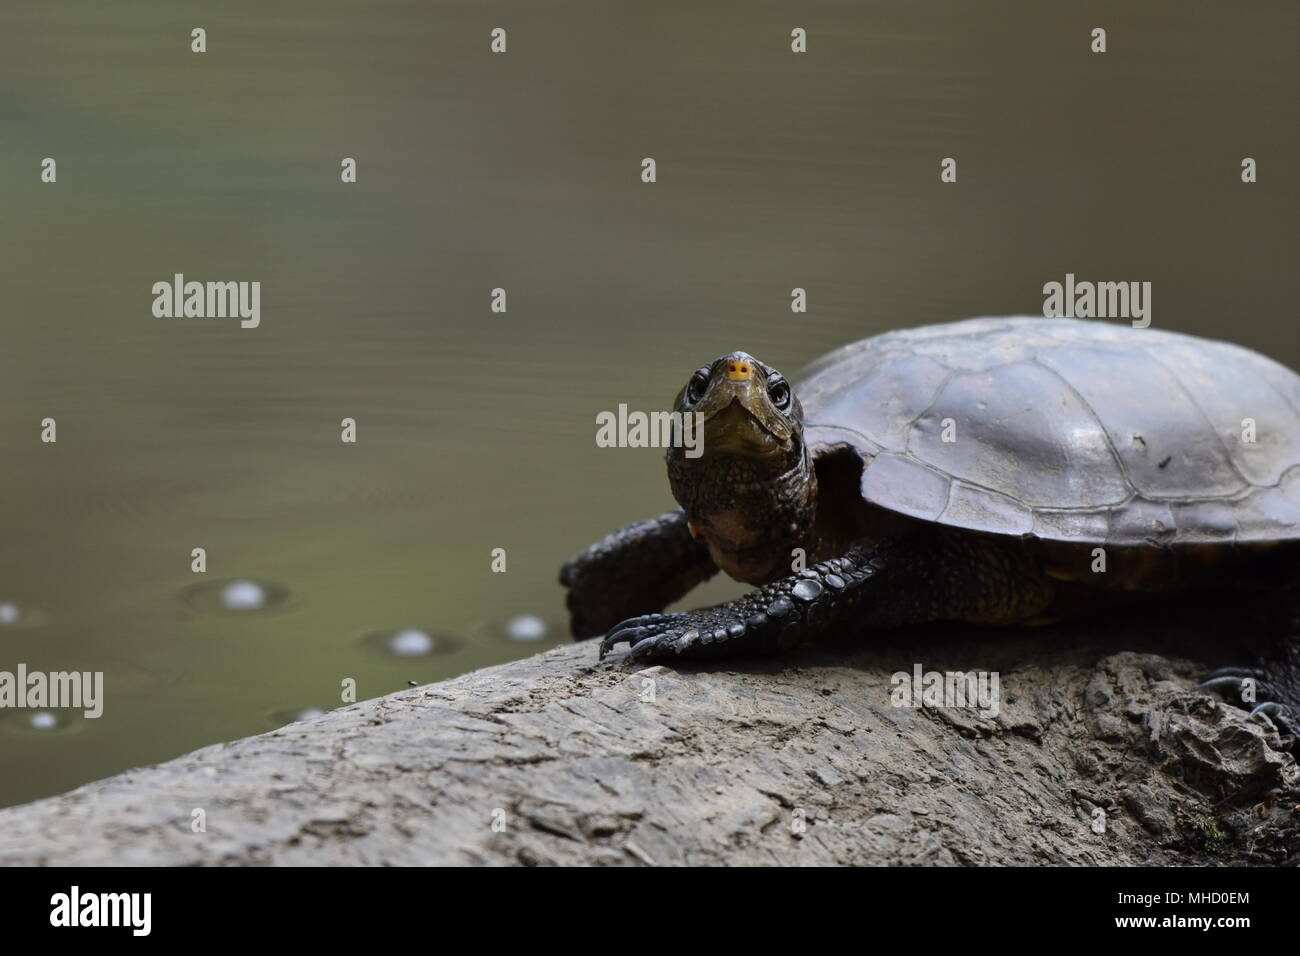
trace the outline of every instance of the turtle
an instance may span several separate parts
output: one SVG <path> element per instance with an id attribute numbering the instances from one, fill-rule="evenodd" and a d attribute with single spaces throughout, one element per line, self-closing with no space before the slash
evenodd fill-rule
<path id="1" fill-rule="evenodd" d="M 740 350 L 726 354 L 691 373 L 673 408 L 702 422 L 702 454 L 677 444 L 666 451 L 669 486 L 679 508 L 616 531 L 567 562 L 561 570 L 574 637 L 601 637 L 600 656 L 627 642 L 629 662 L 781 653 L 820 636 L 945 621 L 997 624 L 1049 624 L 1132 602 L 1221 588 L 1289 593 L 1300 584 L 1300 378 L 1283 365 L 1243 347 L 1170 331 L 1070 318 L 993 317 L 893 331 L 840 347 L 812 364 L 794 386 L 777 369 Z M 1290 641 L 1263 710 L 1276 717 L 1300 714 L 1300 649 Z M 718 606 L 668 613 L 663 610 L 720 570 L 756 589 Z M 1231 667 L 1210 676 L 1206 687 L 1231 691 L 1256 670 Z"/>

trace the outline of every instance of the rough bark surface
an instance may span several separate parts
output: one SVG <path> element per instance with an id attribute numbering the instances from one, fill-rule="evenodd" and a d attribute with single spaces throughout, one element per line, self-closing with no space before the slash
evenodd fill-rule
<path id="1" fill-rule="evenodd" d="M 1091 628 L 1040 632 L 928 631 L 850 647 L 812 649 L 790 660 L 626 671 L 614 660 L 597 664 L 593 644 L 577 645 L 341 709 L 267 734 L 213 746 L 157 766 L 131 771 L 56 797 L 0 811 L 0 864 L 1087 864 L 1295 862 L 1300 851 L 1300 792 L 1296 764 L 1271 726 L 1191 689 L 1206 664 L 1141 650 L 1131 634 L 1098 638 Z M 1003 705 L 996 719 L 965 710 L 891 707 L 890 676 L 916 662 L 928 670 L 999 670 Z M 206 811 L 206 833 L 190 829 L 194 809 Z"/>

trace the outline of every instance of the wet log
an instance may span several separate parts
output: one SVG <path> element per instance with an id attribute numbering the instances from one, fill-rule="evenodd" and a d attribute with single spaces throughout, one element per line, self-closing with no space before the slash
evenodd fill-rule
<path id="1" fill-rule="evenodd" d="M 626 670 L 615 660 L 597 662 L 593 644 L 564 646 L 534 657 L 350 706 L 261 735 L 215 746 L 0 813 L 0 863 L 144 865 L 551 864 L 1129 864 L 1282 863 L 1300 853 L 1300 800 L 1296 763 L 1271 725 L 1193 689 L 1204 662 L 1124 648 L 1135 642 L 1094 625 L 1054 634 L 939 629 L 804 651 L 789 659 Z M 996 715 L 970 707 L 896 706 L 894 673 L 911 673 L 914 664 L 928 671 L 997 671 L 1001 693 Z"/>

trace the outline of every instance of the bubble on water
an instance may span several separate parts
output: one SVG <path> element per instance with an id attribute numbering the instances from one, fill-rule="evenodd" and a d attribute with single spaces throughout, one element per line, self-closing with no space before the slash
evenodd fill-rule
<path id="1" fill-rule="evenodd" d="M 416 629 L 403 629 L 392 636 L 389 643 L 390 651 L 399 656 L 427 656 L 432 652 L 434 645 L 433 637 L 426 632 Z"/>
<path id="2" fill-rule="evenodd" d="M 463 639 L 449 632 L 419 628 L 405 627 L 371 632 L 362 637 L 363 643 L 390 656 L 406 658 L 445 655 L 460 649 L 464 643 Z"/>
<path id="3" fill-rule="evenodd" d="M 267 597 L 265 589 L 255 581 L 242 579 L 229 582 L 223 587 L 220 596 L 220 600 L 225 609 L 238 611 L 262 609 L 265 605 Z"/>
<path id="4" fill-rule="evenodd" d="M 542 640 L 546 636 L 547 626 L 544 620 L 536 615 L 528 614 L 521 614 L 510 619 L 505 625 L 505 634 L 511 641 L 529 642 Z"/>
<path id="5" fill-rule="evenodd" d="M 82 710 L 52 710 L 48 709 L 30 710 L 24 707 L 0 708 L 0 729 L 6 733 L 25 735 L 37 734 L 42 735 L 71 733 L 85 730 L 93 721 L 85 719 Z"/>
<path id="6" fill-rule="evenodd" d="M 0 601 L 0 628 L 28 629 L 40 626 L 48 622 L 48 615 L 42 610 L 38 608 L 24 605 L 14 600 L 6 599 Z"/>
<path id="7" fill-rule="evenodd" d="M 277 726 L 283 726 L 301 721 L 306 721 L 325 715 L 326 709 L 319 707 L 312 706 L 308 707 L 292 707 L 275 710 L 268 715 L 271 721 Z"/>
<path id="8" fill-rule="evenodd" d="M 244 578 L 202 582 L 186 588 L 182 593 L 183 599 L 194 608 L 204 612 L 220 614 L 224 613 L 247 614 L 269 611 L 283 605 L 287 600 L 289 592 L 283 586 L 270 582 Z"/>

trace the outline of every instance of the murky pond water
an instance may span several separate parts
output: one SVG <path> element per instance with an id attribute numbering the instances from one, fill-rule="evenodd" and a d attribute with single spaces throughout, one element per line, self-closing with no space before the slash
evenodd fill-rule
<path id="1" fill-rule="evenodd" d="M 0 8 L 0 330 L 0 669 L 103 671 L 104 715 L 0 713 L 0 803 L 15 803 L 336 706 L 347 678 L 363 699 L 520 656 L 567 639 L 556 570 L 566 556 L 615 526 L 670 506 L 659 451 L 595 447 L 596 412 L 663 407 L 702 360 L 741 347 L 790 372 L 831 347 L 881 330 L 977 315 L 1042 311 L 1042 284 L 1065 277 L 1152 281 L 1154 325 L 1233 339 L 1300 366 L 1296 305 L 1298 10 L 1292 5 L 986 3 L 736 4 L 228 2 L 217 8 L 154 1 L 120 6 L 74 0 Z M 179 272 L 191 279 L 261 282 L 261 321 L 155 318 L 151 286 Z M 489 53 L 489 30 L 508 28 L 508 54 Z M 1089 52 L 1089 30 L 1107 27 L 1109 52 Z M 790 314 L 793 287 L 808 289 L 809 313 Z M 807 28 L 809 53 L 790 53 L 790 30 Z M 958 182 L 939 183 L 939 161 L 958 159 Z M 1258 160 L 1260 182 L 1240 183 L 1244 156 Z M 658 183 L 639 182 L 644 156 L 658 160 Z M 189 52 L 193 27 L 206 28 L 208 53 Z M 357 159 L 358 182 L 340 183 L 342 158 Z M 40 182 L 42 158 L 57 159 L 57 183 Z M 507 312 L 490 311 L 492 289 L 507 289 Z M 342 419 L 356 420 L 357 442 L 340 441 Z M 57 443 L 40 441 L 44 418 L 57 422 Z M 206 573 L 192 571 L 193 549 L 206 549 Z M 506 573 L 491 570 L 495 548 L 506 549 Z M 700 599 L 738 590 L 715 582 Z"/>

